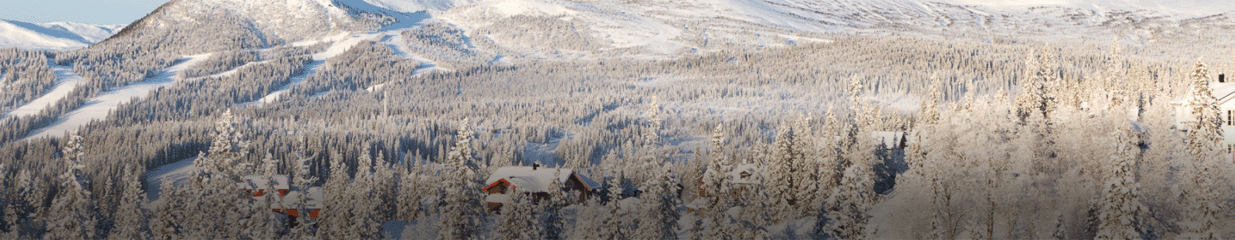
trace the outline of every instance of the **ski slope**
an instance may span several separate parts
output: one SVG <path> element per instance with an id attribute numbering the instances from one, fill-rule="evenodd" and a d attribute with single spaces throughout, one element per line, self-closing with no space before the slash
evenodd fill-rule
<path id="1" fill-rule="evenodd" d="M 197 168 L 192 164 L 198 157 L 194 157 L 167 164 L 157 169 L 151 171 L 147 173 L 146 186 L 147 200 L 153 203 L 157 203 L 160 198 L 162 190 L 161 185 L 165 179 L 171 181 L 177 186 L 182 186 L 188 182 L 188 177 Z M 157 206 L 157 204 L 150 204 L 147 206 Z"/>
<path id="2" fill-rule="evenodd" d="M 144 82 L 129 85 L 101 93 L 96 97 L 92 99 L 79 108 L 64 115 L 52 125 L 32 132 L 26 139 L 45 137 L 57 137 L 68 131 L 73 131 L 91 121 L 101 119 L 105 117 L 120 104 L 138 98 L 144 97 L 153 90 L 160 88 L 170 87 L 180 80 L 177 73 L 195 64 L 208 58 L 211 54 L 202 54 L 183 58 L 176 64 L 166 69 L 158 75 Z"/>
<path id="3" fill-rule="evenodd" d="M 40 97 L 5 114 L 2 118 L 19 117 L 34 115 L 66 96 L 80 84 L 84 81 L 82 77 L 75 73 L 70 66 L 60 66 L 52 64 L 51 68 L 57 77 L 57 83 L 52 89 Z M 55 61 L 49 61 L 50 64 Z"/>

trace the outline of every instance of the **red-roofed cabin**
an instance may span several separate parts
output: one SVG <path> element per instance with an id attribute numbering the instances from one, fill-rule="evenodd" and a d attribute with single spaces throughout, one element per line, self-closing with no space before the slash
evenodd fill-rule
<path id="1" fill-rule="evenodd" d="M 254 175 L 252 176 L 246 176 L 242 178 L 240 183 L 237 183 L 238 189 L 250 194 L 255 197 L 259 197 L 264 196 L 267 184 L 273 184 L 274 189 L 279 192 L 279 197 L 284 197 L 290 190 L 289 179 L 287 175 L 273 175 L 273 183 L 268 182 L 266 176 L 260 176 Z"/>
<path id="2" fill-rule="evenodd" d="M 558 191 L 577 191 L 577 201 L 585 201 L 600 185 L 596 182 L 570 169 L 562 168 L 547 168 L 534 165 L 530 166 L 504 167 L 494 171 L 486 181 L 486 186 L 482 190 L 489 194 L 486 198 L 488 209 L 492 212 L 498 212 L 502 204 L 506 203 L 511 199 L 509 194 L 520 193 L 533 195 L 535 200 L 548 199 L 551 182 L 556 181 L 563 187 Z M 559 178 L 554 180 L 555 172 Z"/>

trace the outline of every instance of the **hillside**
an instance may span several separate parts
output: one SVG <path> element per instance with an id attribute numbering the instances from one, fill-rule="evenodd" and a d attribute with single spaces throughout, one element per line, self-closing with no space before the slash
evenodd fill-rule
<path id="1" fill-rule="evenodd" d="M 71 50 L 85 47 L 109 37 L 120 30 L 124 26 L 118 25 L 94 25 L 77 23 L 61 22 L 37 24 L 6 20 L 0 20 L 0 48 L 12 47 L 26 49 L 61 50 Z"/>

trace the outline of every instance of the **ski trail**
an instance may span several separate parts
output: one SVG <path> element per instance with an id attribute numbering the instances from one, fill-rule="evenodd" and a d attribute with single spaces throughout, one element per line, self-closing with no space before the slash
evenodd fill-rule
<path id="1" fill-rule="evenodd" d="M 3 118 L 20 117 L 34 115 L 63 98 L 84 81 L 84 79 L 73 71 L 71 66 L 50 65 L 57 78 L 57 82 L 53 89 L 49 91 L 42 96 L 15 109 L 4 115 Z"/>
<path id="2" fill-rule="evenodd" d="M 94 120 L 101 119 L 105 117 L 120 104 L 127 102 L 135 98 L 143 98 L 153 90 L 173 86 L 179 79 L 177 73 L 195 64 L 208 58 L 211 54 L 203 54 L 184 57 L 176 64 L 166 69 L 158 75 L 144 82 L 136 83 L 110 90 L 102 93 L 87 102 L 77 109 L 62 116 L 53 124 L 47 127 L 33 131 L 26 139 L 51 136 L 56 138 L 67 131 L 72 131 Z"/>

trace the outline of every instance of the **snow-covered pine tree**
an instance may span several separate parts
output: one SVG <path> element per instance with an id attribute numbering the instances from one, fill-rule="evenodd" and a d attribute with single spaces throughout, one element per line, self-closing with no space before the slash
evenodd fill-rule
<path id="1" fill-rule="evenodd" d="M 630 222 L 626 221 L 626 212 L 628 211 L 621 206 L 622 194 L 622 190 L 620 180 L 622 174 L 614 174 L 608 182 L 607 194 L 608 202 L 606 208 L 608 217 L 605 222 L 606 228 L 603 229 L 605 239 L 611 240 L 624 239 L 628 239 L 628 230 Z"/>
<path id="2" fill-rule="evenodd" d="M 830 203 L 831 209 L 828 216 L 832 221 L 830 228 L 831 236 L 842 239 L 861 239 L 866 238 L 866 225 L 869 218 L 866 212 L 871 208 L 868 204 L 867 195 L 871 190 L 870 185 L 862 183 L 870 180 L 860 179 L 870 177 L 865 173 L 863 164 L 855 164 L 847 169 L 843 176 L 841 185 L 837 187 L 831 195 Z"/>
<path id="3" fill-rule="evenodd" d="M 1187 147 L 1190 154 L 1199 159 L 1204 158 L 1206 159 L 1216 157 L 1221 148 L 1220 144 L 1223 134 L 1221 126 L 1223 120 L 1220 114 L 1220 109 L 1216 104 L 1216 100 L 1209 86 L 1210 77 L 1206 65 L 1198 59 L 1193 70 L 1190 74 L 1190 91 L 1187 98 L 1191 113 L 1194 118 L 1187 127 Z"/>
<path id="4" fill-rule="evenodd" d="M 793 130 L 787 126 L 782 125 L 781 129 L 777 135 L 776 140 L 773 144 L 772 154 L 768 160 L 768 173 L 769 181 L 766 186 L 772 199 L 769 210 L 775 222 L 779 222 L 795 218 L 798 211 L 794 211 L 792 206 L 796 196 L 795 192 L 797 189 L 794 177 L 796 172 L 794 168 L 796 161 L 797 152 L 794 148 L 795 142 L 795 134 Z"/>
<path id="5" fill-rule="evenodd" d="M 1140 201 L 1140 186 L 1135 178 L 1136 160 L 1139 149 L 1135 147 L 1125 130 L 1121 129 L 1112 133 L 1113 150 L 1108 165 L 1108 173 L 1104 187 L 1104 193 L 1100 202 L 1099 214 L 1100 224 L 1095 239 L 1140 239 L 1140 234 L 1136 225 L 1138 215 L 1145 210 Z"/>
<path id="6" fill-rule="evenodd" d="M 370 157 L 371 149 L 369 144 L 365 144 L 364 150 L 357 161 L 358 165 L 353 182 L 346 192 L 349 199 L 351 214 L 350 224 L 345 225 L 349 227 L 348 232 L 357 237 L 363 239 L 370 239 L 381 238 L 380 227 L 382 223 L 378 222 L 378 214 L 376 211 L 380 204 L 377 200 L 374 192 L 376 185 L 372 169 L 375 161 Z"/>
<path id="7" fill-rule="evenodd" d="M 456 144 L 449 153 L 446 164 L 449 164 L 445 178 L 445 188 L 446 194 L 444 198 L 445 204 L 441 210 L 441 219 L 438 225 L 439 233 L 438 238 L 446 240 L 455 239 L 473 239 L 479 237 L 484 218 L 484 213 L 481 193 L 482 183 L 479 167 L 473 158 L 471 147 L 472 132 L 469 127 L 469 119 L 465 119 L 460 123 Z"/>
<path id="8" fill-rule="evenodd" d="M 653 164 L 650 168 L 652 175 L 642 188 L 646 189 L 641 195 L 638 226 L 632 237 L 636 239 L 677 239 L 678 222 L 680 215 L 677 208 L 681 201 L 673 190 L 675 182 L 667 166 L 661 166 Z"/>
<path id="9" fill-rule="evenodd" d="M 145 212 L 146 194 L 143 190 L 141 184 L 141 171 L 132 165 L 128 165 L 125 172 L 127 173 L 124 179 L 126 184 L 124 188 L 120 207 L 115 215 L 115 225 L 108 237 L 112 239 L 147 239 L 151 238 L 149 223 L 149 215 Z"/>
<path id="10" fill-rule="evenodd" d="M 1209 77 L 1206 65 L 1198 59 L 1190 76 L 1192 83 L 1188 99 L 1194 119 L 1188 127 L 1187 140 L 1187 148 L 1189 153 L 1194 159 L 1191 173 L 1183 188 L 1186 211 L 1180 225 L 1183 231 L 1180 235 L 1179 239 L 1221 239 L 1222 237 L 1216 226 L 1216 218 L 1221 210 L 1219 197 L 1212 182 L 1210 172 L 1221 153 L 1220 143 L 1223 135 L 1221 127 L 1222 120 L 1216 102 L 1208 85 Z"/>
<path id="11" fill-rule="evenodd" d="M 529 196 L 522 193 L 512 193 L 509 202 L 503 205 L 501 221 L 493 236 L 494 239 L 515 240 L 531 240 L 540 239 L 541 225 L 537 219 L 538 215 L 534 215 L 532 209 L 534 205 L 532 200 Z"/>
<path id="12" fill-rule="evenodd" d="M 275 181 L 273 174 L 266 174 L 262 177 L 266 180 L 266 183 L 256 187 L 263 189 L 264 194 L 249 202 L 251 205 L 249 209 L 252 215 L 247 219 L 250 223 L 247 229 L 245 229 L 247 236 L 253 239 L 275 239 L 286 225 L 279 219 L 273 209 L 287 209 L 282 206 L 282 201 L 278 197 L 279 193 L 274 188 Z"/>
<path id="13" fill-rule="evenodd" d="M 794 171 L 793 181 L 794 187 L 794 207 L 797 211 L 796 216 L 802 216 L 809 215 L 815 213 L 816 203 L 820 202 L 818 193 L 821 186 L 820 157 L 818 143 L 809 124 L 813 119 L 812 115 L 799 117 L 794 126 L 795 141 L 794 150 L 797 154 L 792 163 L 792 167 Z"/>
<path id="14" fill-rule="evenodd" d="M 729 232 L 729 225 L 732 225 L 732 220 L 727 211 L 730 207 L 729 199 L 731 180 L 730 174 L 731 170 L 730 163 L 723 150 L 725 138 L 722 125 L 717 125 L 711 138 L 712 148 L 710 160 L 702 178 L 705 202 L 705 206 L 701 209 L 705 230 L 704 236 L 715 239 L 731 239 L 733 234 Z"/>
<path id="15" fill-rule="evenodd" d="M 327 239 L 333 239 L 345 237 L 349 224 L 348 219 L 351 219 L 349 207 L 354 203 L 349 203 L 350 199 L 347 193 L 351 180 L 347 172 L 347 165 L 343 160 L 341 154 L 335 153 L 331 155 L 331 158 L 329 175 L 323 188 L 324 206 L 329 206 L 319 210 L 319 215 L 321 220 L 319 228 L 317 232 L 317 236 Z"/>
<path id="16" fill-rule="evenodd" d="M 607 208 L 599 202 L 598 197 L 590 197 L 587 201 L 585 205 L 579 207 L 576 221 L 570 232 L 569 239 L 594 239 L 599 240 L 608 238 L 604 234 L 603 229 L 612 227 L 605 224 L 608 218 Z"/>
<path id="17" fill-rule="evenodd" d="M 379 151 L 378 156 L 375 160 L 376 165 L 373 177 L 373 191 L 375 204 L 373 212 L 377 216 L 376 221 L 381 222 L 385 222 L 396 218 L 397 202 L 398 179 L 397 179 L 393 164 L 384 163 L 384 154 Z"/>
<path id="18" fill-rule="evenodd" d="M 274 175 L 278 174 L 278 161 L 274 159 L 273 154 L 268 151 L 265 156 L 261 161 L 262 167 L 261 171 L 256 174 L 267 175 Z"/>
<path id="19" fill-rule="evenodd" d="M 654 145 L 660 143 L 661 139 L 659 132 L 662 126 L 660 117 L 661 107 L 657 97 L 652 97 L 652 98 L 648 105 L 648 119 L 649 125 L 645 129 L 642 135 L 644 145 Z"/>
<path id="20" fill-rule="evenodd" d="M 182 239 L 180 233 L 181 229 L 180 222 L 186 218 L 184 210 L 184 191 L 177 189 L 172 179 L 164 177 L 161 181 L 159 203 L 152 214 L 155 217 L 149 221 L 153 239 L 165 240 L 176 239 Z"/>
<path id="21" fill-rule="evenodd" d="M 209 171 L 231 175 L 248 174 L 244 172 L 238 172 L 235 165 L 248 154 L 249 147 L 249 143 L 239 130 L 241 123 L 228 109 L 215 124 L 216 133 L 206 156 L 209 157 L 209 161 L 200 161 L 206 166 L 198 165 L 198 169 L 206 169 Z M 196 160 L 194 165 L 198 164 Z"/>
<path id="22" fill-rule="evenodd" d="M 559 182 L 560 176 L 560 169 L 554 173 L 553 179 L 548 187 L 548 191 L 549 198 L 539 203 L 542 210 L 541 219 L 541 225 L 543 228 L 540 235 L 542 239 L 554 240 L 565 239 L 564 230 L 565 232 L 565 217 L 563 216 L 562 209 L 567 203 L 566 197 L 562 186 Z"/>
<path id="23" fill-rule="evenodd" d="M 85 167 L 81 162 L 81 157 L 85 156 L 82 137 L 74 133 L 68 137 L 63 150 L 63 158 L 68 170 L 60 176 L 61 185 L 60 190 L 52 202 L 49 213 L 45 217 L 47 221 L 47 232 L 44 238 L 55 239 L 95 239 L 94 203 L 82 172 Z"/>
<path id="24" fill-rule="evenodd" d="M 420 203 L 424 193 L 419 190 L 421 184 L 429 184 L 421 181 L 421 177 L 418 173 L 405 168 L 401 168 L 399 187 L 399 191 L 397 197 L 397 218 L 409 222 L 418 219 L 422 214 L 422 210 Z"/>

